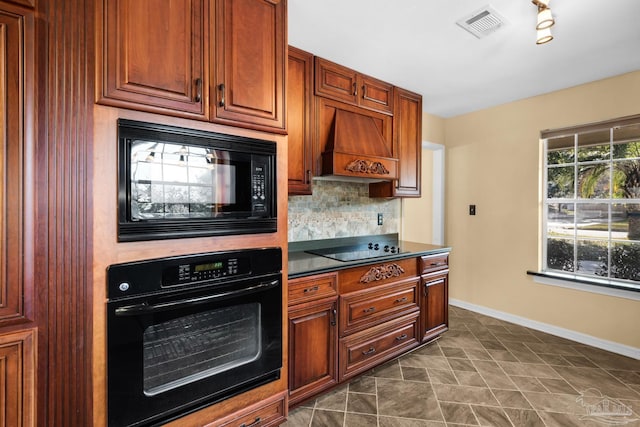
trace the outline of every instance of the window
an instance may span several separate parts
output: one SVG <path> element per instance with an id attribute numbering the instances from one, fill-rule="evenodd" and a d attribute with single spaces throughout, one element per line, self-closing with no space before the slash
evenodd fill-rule
<path id="1" fill-rule="evenodd" d="M 576 278 L 640 291 L 640 116 L 608 122 L 569 129 L 542 132 L 545 159 L 544 170 L 543 243 L 543 272 L 569 273 Z"/>

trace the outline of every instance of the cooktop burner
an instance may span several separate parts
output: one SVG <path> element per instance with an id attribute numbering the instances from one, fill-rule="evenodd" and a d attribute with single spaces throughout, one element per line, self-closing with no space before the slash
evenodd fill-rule
<path id="1" fill-rule="evenodd" d="M 340 261 L 345 262 L 382 257 L 399 254 L 406 252 L 401 249 L 397 242 L 370 242 L 362 245 L 334 247 L 305 251 L 308 253 Z"/>

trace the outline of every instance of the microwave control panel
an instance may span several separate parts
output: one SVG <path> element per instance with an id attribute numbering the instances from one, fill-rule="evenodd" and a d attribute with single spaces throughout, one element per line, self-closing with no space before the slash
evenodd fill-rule
<path id="1" fill-rule="evenodd" d="M 266 179 L 267 173 L 267 164 L 263 163 L 256 163 L 258 162 L 252 164 L 252 190 L 252 199 L 251 197 L 252 212 L 257 213 L 266 213 L 267 211 L 266 205 L 268 197 L 268 184 Z"/>

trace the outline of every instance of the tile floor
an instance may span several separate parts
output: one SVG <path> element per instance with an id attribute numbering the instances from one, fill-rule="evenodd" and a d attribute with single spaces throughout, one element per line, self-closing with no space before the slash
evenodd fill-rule
<path id="1" fill-rule="evenodd" d="M 449 307 L 450 330 L 434 342 L 368 372 L 346 384 L 292 410 L 284 427 L 310 426 L 315 427 L 361 427 L 507 426 L 582 427 L 618 425 L 640 427 L 640 361 L 601 350 L 455 307 Z"/>

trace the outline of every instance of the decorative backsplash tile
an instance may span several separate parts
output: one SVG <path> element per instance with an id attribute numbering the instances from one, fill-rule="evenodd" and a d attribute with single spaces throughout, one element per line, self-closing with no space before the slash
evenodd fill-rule
<path id="1" fill-rule="evenodd" d="M 318 180 L 313 180 L 313 196 L 289 196 L 288 201 L 288 238 L 289 242 L 345 237 L 398 233 L 400 228 L 400 217 L 401 203 L 399 199 L 388 199 L 368 198 L 368 184 L 364 183 Z M 383 226 L 377 225 L 377 213 L 383 213 Z"/>

